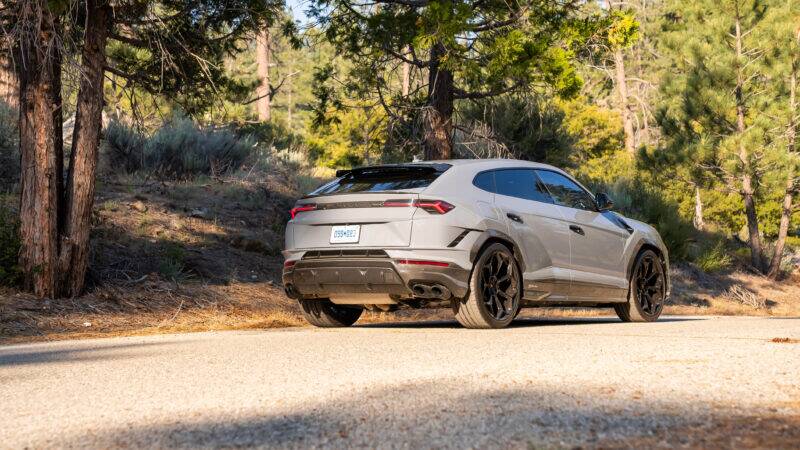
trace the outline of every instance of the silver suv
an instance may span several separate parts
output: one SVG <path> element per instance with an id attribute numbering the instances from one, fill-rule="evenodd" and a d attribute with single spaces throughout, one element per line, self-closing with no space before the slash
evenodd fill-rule
<path id="1" fill-rule="evenodd" d="M 403 308 L 452 308 L 458 321 L 467 328 L 499 328 L 508 325 L 524 306 L 612 307 L 623 321 L 655 321 L 660 315 L 669 291 L 668 254 L 655 228 L 610 211 L 613 202 L 603 193 L 594 195 L 566 173 L 552 166 L 523 161 L 498 159 L 493 160 L 457 160 L 364 167 L 337 172 L 337 178 L 305 196 L 293 207 L 285 236 L 283 283 L 288 296 L 299 300 L 304 316 L 313 325 L 324 327 L 351 326 L 365 310 L 391 311 Z"/>

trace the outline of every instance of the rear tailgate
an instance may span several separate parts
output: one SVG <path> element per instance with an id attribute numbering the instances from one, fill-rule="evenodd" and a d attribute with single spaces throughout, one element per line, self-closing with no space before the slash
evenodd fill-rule
<path id="1" fill-rule="evenodd" d="M 393 204 L 408 204 L 419 198 L 417 193 L 363 193 L 361 194 L 344 194 L 306 198 L 299 204 L 314 204 L 316 209 L 298 214 L 291 222 L 294 249 L 337 247 L 406 247 L 410 245 L 412 229 L 412 217 L 416 208 L 408 206 L 392 207 Z M 357 242 L 345 243 L 331 243 L 333 226 L 357 225 L 359 233 Z"/>

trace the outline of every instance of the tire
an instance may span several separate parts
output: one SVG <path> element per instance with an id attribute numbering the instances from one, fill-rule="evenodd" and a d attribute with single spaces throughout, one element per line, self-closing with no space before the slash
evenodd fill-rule
<path id="1" fill-rule="evenodd" d="M 315 299 L 313 300 L 299 300 L 303 316 L 311 325 L 324 328 L 347 327 L 352 325 L 358 320 L 364 309 L 344 307 L 333 304 L 330 300 L 324 299 Z"/>
<path id="2" fill-rule="evenodd" d="M 469 292 L 465 298 L 454 300 L 453 307 L 457 321 L 466 328 L 487 329 L 503 328 L 511 323 L 519 310 L 522 290 L 520 271 L 512 252 L 504 245 L 496 243 L 486 248 L 475 262 L 470 279 Z"/>
<path id="3" fill-rule="evenodd" d="M 629 287 L 628 302 L 614 305 L 614 309 L 619 318 L 624 322 L 653 322 L 657 320 L 663 311 L 666 289 L 666 278 L 665 269 L 658 255 L 651 250 L 644 250 L 638 255 L 631 272 Z"/>

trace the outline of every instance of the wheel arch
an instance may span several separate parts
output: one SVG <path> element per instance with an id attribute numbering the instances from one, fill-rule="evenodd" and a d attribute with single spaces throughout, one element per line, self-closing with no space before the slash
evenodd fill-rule
<path id="1" fill-rule="evenodd" d="M 485 230 L 473 245 L 470 254 L 470 259 L 473 263 L 473 267 L 478 258 L 487 247 L 495 243 L 499 243 L 504 245 L 510 249 L 518 265 L 521 272 L 524 273 L 525 267 L 525 263 L 519 247 L 511 237 L 501 231 L 495 230 Z"/>
<path id="2" fill-rule="evenodd" d="M 640 254 L 647 250 L 653 251 L 658 257 L 664 269 L 667 286 L 667 292 L 670 292 L 670 279 L 667 260 L 665 254 L 658 245 L 646 239 L 641 239 L 636 245 L 635 249 L 631 254 L 632 256 L 627 264 L 626 279 L 630 281 L 635 264 Z"/>

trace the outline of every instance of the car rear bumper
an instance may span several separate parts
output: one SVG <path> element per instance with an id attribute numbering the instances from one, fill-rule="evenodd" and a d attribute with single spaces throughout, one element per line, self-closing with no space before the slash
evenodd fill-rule
<path id="1" fill-rule="evenodd" d="M 426 286 L 443 286 L 450 295 L 459 298 L 466 296 L 468 288 L 470 269 L 464 268 L 454 263 L 449 263 L 446 267 L 438 266 L 401 263 L 404 259 L 391 257 L 386 252 L 379 250 L 355 250 L 351 251 L 307 251 L 290 266 L 283 268 L 283 283 L 289 296 L 295 298 L 325 298 L 331 296 L 345 296 L 349 294 L 385 294 L 399 299 L 419 297 L 419 289 L 415 295 L 414 287 L 419 284 Z"/>

